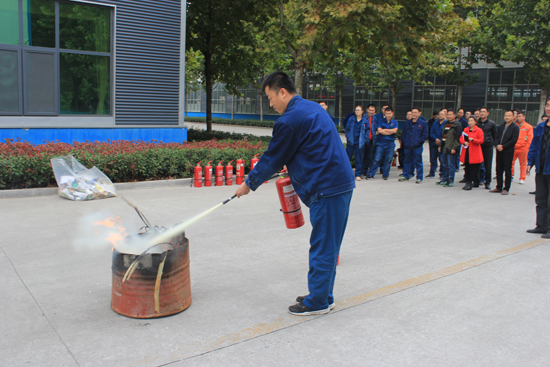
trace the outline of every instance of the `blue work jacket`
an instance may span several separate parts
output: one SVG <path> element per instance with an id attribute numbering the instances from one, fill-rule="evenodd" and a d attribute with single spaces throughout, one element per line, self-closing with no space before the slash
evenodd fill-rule
<path id="1" fill-rule="evenodd" d="M 384 120 L 378 120 L 376 124 L 376 128 L 389 129 L 399 128 L 398 127 L 398 123 L 396 120 L 392 119 L 388 122 L 386 118 L 382 119 Z M 377 139 L 377 144 L 378 142 L 389 141 L 395 141 L 396 138 L 396 134 L 389 135 L 385 135 L 379 134 L 376 139 Z"/>
<path id="2" fill-rule="evenodd" d="M 359 139 L 359 147 L 362 148 L 365 144 L 365 143 L 369 141 L 369 135 L 371 131 L 371 127 L 369 123 L 369 117 L 367 116 L 363 118 L 364 121 L 361 128 Z M 374 116 L 373 115 L 372 122 L 372 141 L 374 144 L 376 137 L 376 125 Z"/>
<path id="3" fill-rule="evenodd" d="M 528 161 L 527 165 L 531 167 L 536 166 L 536 173 L 541 173 L 545 175 L 550 175 L 550 149 L 547 149 L 546 156 L 545 165 L 544 169 L 540 170 L 540 162 L 541 148 L 542 138 L 544 134 L 545 124 L 548 123 L 543 121 L 538 124 L 534 130 L 533 135 L 534 135 L 529 149 L 528 156 Z"/>
<path id="4" fill-rule="evenodd" d="M 441 122 L 441 124 L 439 119 L 433 123 L 432 128 L 430 131 L 430 137 L 429 135 L 430 145 L 434 147 L 438 147 L 438 146 L 435 142 L 436 139 L 442 139 L 442 134 L 444 127 L 444 126 L 447 121 L 446 119 Z"/>
<path id="5" fill-rule="evenodd" d="M 317 103 L 305 100 L 296 94 L 290 101 L 284 114 L 278 118 L 273 127 L 273 135 L 268 147 L 253 170 L 249 174 L 246 184 L 254 191 L 265 181 L 286 165 L 288 169 L 289 176 L 296 192 L 304 204 L 309 207 L 311 203 L 320 198 L 334 196 L 355 189 L 355 176 L 340 137 L 334 124 L 324 109 Z"/>
<path id="6" fill-rule="evenodd" d="M 419 117 L 416 122 L 413 122 L 412 119 L 405 122 L 401 138 L 405 147 L 409 149 L 414 149 L 418 148 L 423 145 L 425 141 L 428 137 L 428 126 L 426 121 L 423 117 Z"/>
<path id="7" fill-rule="evenodd" d="M 357 116 L 353 114 L 348 120 L 345 130 L 345 135 L 348 145 L 354 145 L 359 144 L 360 137 L 360 133 L 362 128 L 363 122 L 364 124 L 366 120 L 363 116 L 361 120 L 357 120 Z"/>

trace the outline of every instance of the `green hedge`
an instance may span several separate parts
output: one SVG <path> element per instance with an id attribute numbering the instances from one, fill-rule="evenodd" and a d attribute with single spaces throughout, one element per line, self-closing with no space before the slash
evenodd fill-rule
<path id="1" fill-rule="evenodd" d="M 205 129 L 201 129 L 192 127 L 188 129 L 188 135 L 187 139 L 189 142 L 196 141 L 203 141 L 215 139 L 221 140 L 225 140 L 229 139 L 234 140 L 246 140 L 252 142 L 257 141 L 268 142 L 271 140 L 271 136 L 257 136 L 252 134 L 248 134 L 231 132 L 227 132 L 215 130 L 209 133 Z"/>
<path id="2" fill-rule="evenodd" d="M 0 189 L 12 189 L 57 186 L 50 161 L 51 158 L 72 154 L 80 163 L 89 168 L 95 166 L 105 173 L 113 182 L 128 182 L 192 177 L 194 166 L 201 160 L 203 167 L 210 160 L 214 166 L 221 160 L 226 164 L 232 160 L 245 159 L 245 173 L 250 170 L 249 164 L 254 155 L 263 153 L 268 145 L 263 142 L 252 143 L 246 142 L 221 142 L 213 140 L 203 142 L 178 144 L 172 143 L 118 141 L 107 143 L 97 142 L 76 143 L 70 144 L 53 142 L 41 145 L 34 145 L 29 143 L 8 141 L 0 144 Z"/>

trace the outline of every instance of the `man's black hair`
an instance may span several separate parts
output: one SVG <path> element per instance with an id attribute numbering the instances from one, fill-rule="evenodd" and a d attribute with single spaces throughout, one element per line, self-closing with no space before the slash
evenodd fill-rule
<path id="1" fill-rule="evenodd" d="M 371 105 L 370 103 L 367 107 L 367 109 L 371 107 L 374 107 L 376 110 L 376 105 L 371 103 Z"/>
<path id="2" fill-rule="evenodd" d="M 480 110 L 484 109 L 488 112 L 489 112 L 488 108 L 484 106 L 482 108 L 481 106 L 479 110 L 482 111 Z"/>
<path id="3" fill-rule="evenodd" d="M 440 110 L 439 111 L 440 114 L 442 112 L 447 109 L 443 108 Z"/>
<path id="4" fill-rule="evenodd" d="M 447 109 L 447 113 L 451 112 L 456 115 L 456 111 L 455 113 L 454 109 Z"/>
<path id="5" fill-rule="evenodd" d="M 517 111 L 517 114 L 521 114 L 525 116 L 526 116 L 524 111 Z"/>
<path id="6" fill-rule="evenodd" d="M 514 110 L 506 110 L 505 113 L 510 112 L 513 114 L 514 114 Z"/>
<path id="7" fill-rule="evenodd" d="M 457 112 L 461 110 L 465 113 L 465 109 L 463 108 L 459 108 L 457 111 Z"/>
<path id="8" fill-rule="evenodd" d="M 432 114 L 432 116 L 435 116 L 439 114 L 440 113 L 434 110 Z"/>
<path id="9" fill-rule="evenodd" d="M 294 83 L 290 77 L 290 76 L 283 72 L 277 71 L 270 74 L 263 80 L 261 90 L 265 91 L 266 87 L 278 93 L 281 88 L 284 88 L 288 93 L 293 94 L 297 93 Z"/>
<path id="10" fill-rule="evenodd" d="M 474 115 L 476 113 L 474 112 L 478 112 L 481 110 L 479 109 L 475 109 L 473 112 Z"/>
<path id="11" fill-rule="evenodd" d="M 387 111 L 394 112 L 394 111 L 389 105 L 387 108 L 386 106 L 385 113 Z"/>
<path id="12" fill-rule="evenodd" d="M 416 109 L 417 110 L 420 112 L 422 112 L 422 111 L 418 106 L 417 108 L 416 106 L 412 108 L 411 111 L 412 113 L 412 110 Z"/>

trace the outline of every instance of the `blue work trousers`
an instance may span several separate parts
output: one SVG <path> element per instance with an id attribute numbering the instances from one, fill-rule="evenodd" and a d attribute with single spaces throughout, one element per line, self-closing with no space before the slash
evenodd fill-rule
<path id="1" fill-rule="evenodd" d="M 315 310 L 325 309 L 334 302 L 333 290 L 336 273 L 336 266 L 349 215 L 349 211 L 353 190 L 338 195 L 327 197 L 323 197 L 312 202 L 309 208 L 312 227 L 310 239 L 308 285 L 309 293 L 303 302 L 306 307 Z"/>
<path id="2" fill-rule="evenodd" d="M 393 156 L 395 149 L 395 141 L 385 140 L 378 140 L 376 146 L 375 157 L 369 173 L 370 176 L 375 177 L 376 171 L 380 166 L 382 169 L 382 173 L 383 177 L 388 177 L 390 172 Z"/>
<path id="3" fill-rule="evenodd" d="M 456 158 L 457 154 L 443 154 L 443 161 L 446 165 L 443 177 L 442 176 L 442 181 L 449 183 L 454 183 L 456 167 Z"/>
<path id="4" fill-rule="evenodd" d="M 431 176 L 435 176 L 435 173 L 438 167 L 438 159 L 441 163 L 441 159 L 440 154 L 438 150 L 438 146 L 430 144 L 429 146 L 430 152 L 430 170 L 429 175 Z"/>
<path id="5" fill-rule="evenodd" d="M 457 151 L 456 156 L 455 160 L 456 158 L 456 171 L 459 171 L 460 169 L 460 158 L 461 150 L 462 146 L 461 145 Z"/>
<path id="6" fill-rule="evenodd" d="M 404 162 L 403 177 L 410 178 L 414 177 L 414 172 L 416 168 L 417 179 L 423 180 L 423 162 L 422 160 L 423 146 L 413 149 L 404 148 L 405 158 Z"/>
<path id="7" fill-rule="evenodd" d="M 374 158 L 374 145 L 375 145 L 373 140 L 368 140 L 365 144 L 363 148 L 362 173 L 366 175 L 369 171 L 369 170 L 372 165 Z"/>
<path id="8" fill-rule="evenodd" d="M 354 155 L 355 157 L 355 162 L 356 166 L 355 171 L 355 175 L 356 177 L 360 177 L 363 173 L 362 158 L 363 157 L 362 150 L 360 149 L 358 144 L 351 145 L 347 144 L 349 145 L 346 145 L 346 152 L 351 163 L 351 161 Z"/>

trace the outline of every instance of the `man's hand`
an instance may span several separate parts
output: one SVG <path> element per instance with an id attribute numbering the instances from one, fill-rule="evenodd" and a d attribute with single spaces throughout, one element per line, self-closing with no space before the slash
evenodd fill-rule
<path id="1" fill-rule="evenodd" d="M 235 191 L 235 195 L 239 198 L 242 196 L 247 195 L 250 191 L 250 189 L 244 181 L 238 188 L 236 192 Z"/>
<path id="2" fill-rule="evenodd" d="M 465 142 L 464 144 L 467 148 L 469 146 L 469 142 Z"/>
<path id="3" fill-rule="evenodd" d="M 475 138 L 469 137 L 469 140 L 471 143 L 474 139 Z"/>
<path id="4" fill-rule="evenodd" d="M 441 147 L 439 147 L 438 150 L 438 152 L 442 153 L 441 152 Z"/>
<path id="5" fill-rule="evenodd" d="M 497 145 L 497 150 L 499 151 L 503 151 L 503 145 Z"/>
<path id="6" fill-rule="evenodd" d="M 526 175 L 529 176 L 530 174 L 531 168 L 532 168 L 531 166 L 527 166 L 526 169 Z"/>
<path id="7" fill-rule="evenodd" d="M 452 149 L 451 152 L 451 154 L 456 154 L 456 150 Z"/>
<path id="8" fill-rule="evenodd" d="M 440 145 L 441 144 L 441 140 L 440 139 L 436 139 L 435 141 L 436 145 Z"/>

